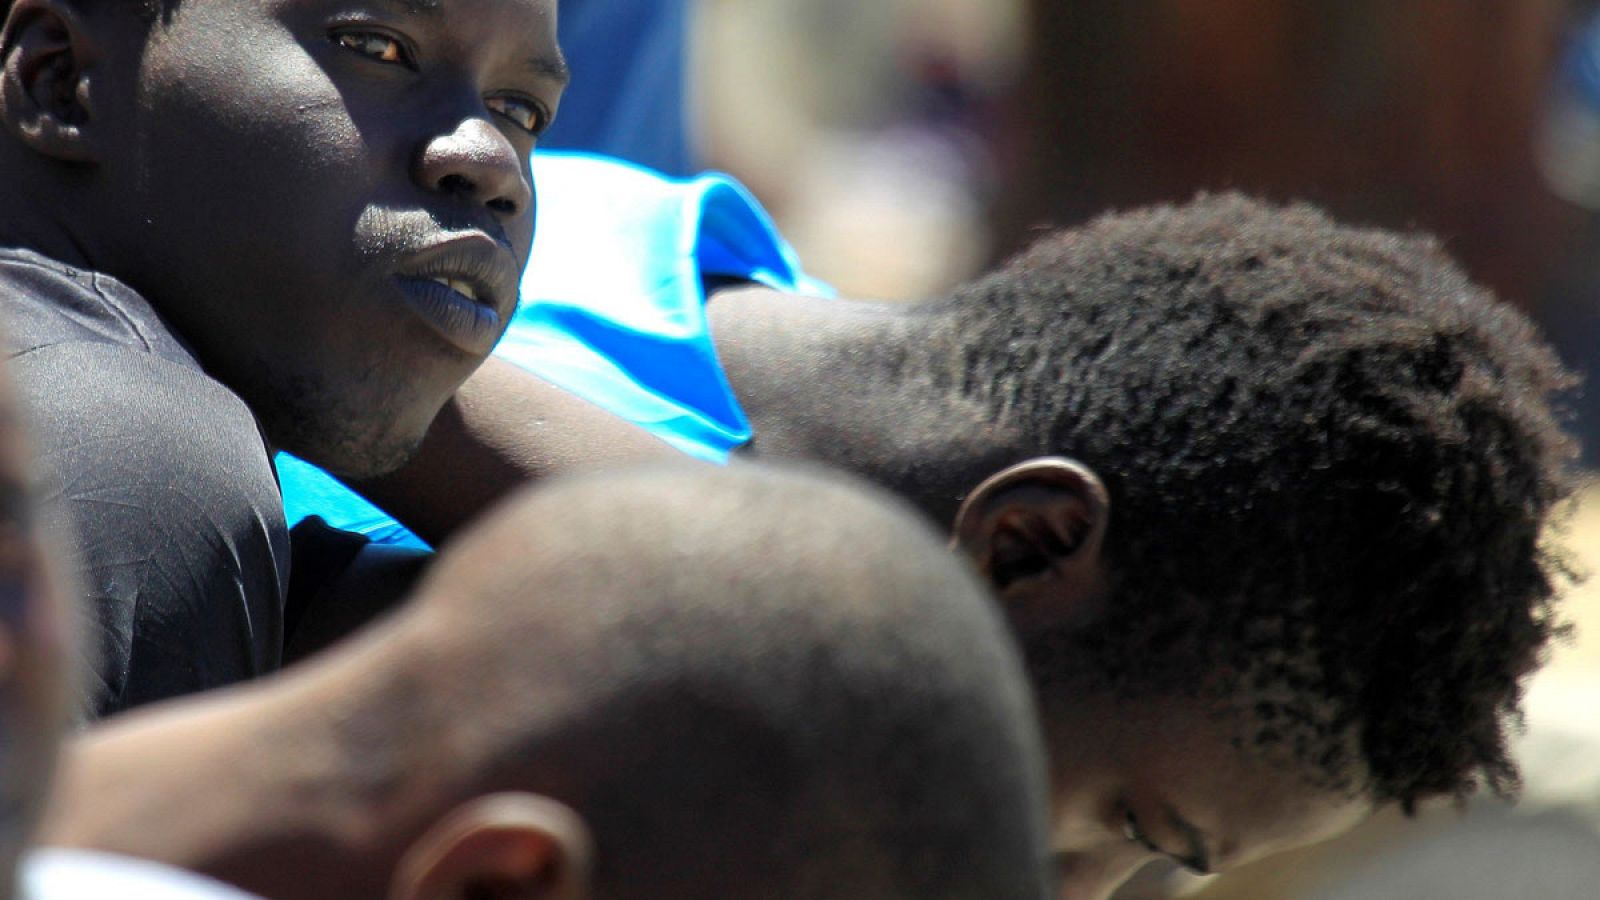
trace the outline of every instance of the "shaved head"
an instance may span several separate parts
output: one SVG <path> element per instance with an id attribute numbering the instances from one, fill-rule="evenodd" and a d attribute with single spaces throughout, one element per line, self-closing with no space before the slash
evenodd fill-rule
<path id="1" fill-rule="evenodd" d="M 509 735 L 502 716 L 482 715 L 483 734 L 457 738 L 485 751 L 483 771 L 503 773 L 488 788 L 530 787 L 568 802 L 590 822 L 596 841 L 596 885 L 602 896 L 765 896 L 1038 897 L 1046 848 L 1041 750 L 1032 731 L 1030 700 L 1003 627 L 974 576 L 903 505 L 864 485 L 818 474 L 749 469 L 671 468 L 560 483 L 511 502 L 439 561 L 419 594 L 417 620 L 478 709 L 540 709 L 524 735 Z"/>

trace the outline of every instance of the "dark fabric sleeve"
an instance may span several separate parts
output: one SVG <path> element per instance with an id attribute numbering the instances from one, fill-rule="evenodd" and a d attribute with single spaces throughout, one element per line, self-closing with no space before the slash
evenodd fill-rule
<path id="1" fill-rule="evenodd" d="M 291 532 L 294 574 L 291 579 L 286 613 L 285 664 L 289 666 L 350 636 L 401 604 L 411 593 L 434 556 L 432 551 L 414 547 L 370 542 L 364 536 L 328 527 L 319 517 L 312 516 L 298 523 Z"/>
<path id="2" fill-rule="evenodd" d="M 346 573 L 362 551 L 371 543 L 364 535 L 332 528 L 319 516 L 310 516 L 295 525 L 290 532 L 293 566 L 286 597 L 284 623 L 285 645 L 291 644 L 298 628 L 313 603 L 326 586 L 336 582 Z"/>
<path id="3" fill-rule="evenodd" d="M 84 685 L 86 715 L 102 716 L 150 702 L 241 681 L 277 669 L 282 653 L 284 594 L 288 580 L 289 542 L 276 480 L 256 423 L 242 400 L 202 373 L 143 352 L 109 344 L 82 342 L 43 347 L 12 358 L 11 369 L 26 407 L 41 468 L 48 475 L 46 515 L 75 537 L 90 659 Z"/>

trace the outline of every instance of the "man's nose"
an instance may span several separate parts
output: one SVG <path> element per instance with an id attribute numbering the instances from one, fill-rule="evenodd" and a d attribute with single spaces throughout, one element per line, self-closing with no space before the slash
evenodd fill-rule
<path id="1" fill-rule="evenodd" d="M 528 209 L 532 201 L 532 189 L 525 174 L 521 155 L 506 137 L 484 118 L 475 116 L 462 119 L 453 129 L 430 138 L 421 149 L 414 167 L 414 178 L 425 189 L 459 196 L 468 201 L 485 205 L 501 219 L 512 218 Z"/>

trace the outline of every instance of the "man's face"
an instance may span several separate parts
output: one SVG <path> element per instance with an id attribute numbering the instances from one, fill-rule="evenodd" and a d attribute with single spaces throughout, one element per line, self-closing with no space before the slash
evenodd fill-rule
<path id="1" fill-rule="evenodd" d="M 111 53 L 108 78 L 130 73 L 132 91 L 106 90 L 123 105 L 104 116 L 126 143 L 99 167 L 117 198 L 105 210 L 122 233 L 108 269 L 145 293 L 196 349 L 206 367 L 252 405 L 274 443 L 348 476 L 372 475 L 401 463 L 448 397 L 485 357 L 507 323 L 532 237 L 534 201 L 527 157 L 558 103 L 565 78 L 556 39 L 555 0 L 183 0 L 143 43 L 129 39 Z"/>
<path id="2" fill-rule="evenodd" d="M 1198 872 L 1220 871 L 1277 852 L 1332 837 L 1358 824 L 1372 809 L 1367 800 L 1314 786 L 1289 765 L 1256 748 L 1229 719 L 1210 716 L 1194 701 L 1113 699 L 1085 689 L 1046 705 L 1044 715 L 1051 751 L 1056 859 L 1063 900 L 1100 900 L 1147 862 L 1164 857 Z"/>

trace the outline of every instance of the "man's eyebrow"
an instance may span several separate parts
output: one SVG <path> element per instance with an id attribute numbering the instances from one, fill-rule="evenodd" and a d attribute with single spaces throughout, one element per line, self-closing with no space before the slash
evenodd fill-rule
<path id="1" fill-rule="evenodd" d="M 526 59 L 525 64 L 536 74 L 564 87 L 571 81 L 571 71 L 565 58 L 561 51 L 557 50 L 552 54 L 537 54 Z"/>
<path id="2" fill-rule="evenodd" d="M 1180 862 L 1199 874 L 1212 874 L 1212 863 L 1204 834 L 1195 826 L 1179 814 L 1176 810 L 1169 807 L 1166 811 L 1171 825 L 1180 833 L 1186 843 L 1188 856 Z"/>
<path id="3" fill-rule="evenodd" d="M 568 63 L 560 50 L 556 49 L 552 54 L 537 53 L 526 59 L 525 64 L 536 75 L 555 82 L 564 88 L 571 81 L 571 73 Z M 443 0 L 378 0 L 383 3 L 413 15 L 437 15 L 443 10 Z"/>
<path id="4" fill-rule="evenodd" d="M 380 0 L 380 2 L 400 9 L 407 13 L 418 15 L 438 14 L 442 8 L 442 0 Z"/>

